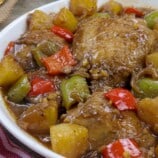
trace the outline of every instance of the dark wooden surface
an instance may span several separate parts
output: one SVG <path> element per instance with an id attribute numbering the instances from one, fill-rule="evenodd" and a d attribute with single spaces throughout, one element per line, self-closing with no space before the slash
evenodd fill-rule
<path id="1" fill-rule="evenodd" d="M 14 7 L 9 17 L 1 24 L 0 25 L 0 31 L 11 22 L 20 16 L 27 12 L 32 10 L 33 9 L 41 6 L 48 3 L 55 1 L 56 0 L 18 0 L 18 1 Z M 42 156 L 41 156 L 37 153 L 36 153 L 30 149 L 20 142 L 15 138 L 5 129 L 4 129 L 9 138 L 16 144 L 20 146 L 23 150 L 30 154 L 31 157 L 34 158 L 42 158 Z"/>

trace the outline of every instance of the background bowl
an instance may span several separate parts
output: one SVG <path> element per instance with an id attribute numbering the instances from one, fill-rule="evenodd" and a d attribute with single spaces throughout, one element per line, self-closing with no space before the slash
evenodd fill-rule
<path id="1" fill-rule="evenodd" d="M 48 149 L 38 142 L 35 139 L 20 128 L 17 125 L 15 121 L 11 116 L 11 115 L 8 110 L 2 97 L 1 92 L 0 95 L 0 123 L 13 135 L 20 141 L 31 149 L 45 157 L 50 158 L 61 158 L 63 157 L 59 155 Z M 17 39 L 21 36 L 20 35 L 24 33 L 26 29 L 26 23 L 27 15 L 32 12 L 27 13 L 16 20 L 14 21 L 4 29 L 0 32 L 0 59 L 2 58 L 5 50 L 9 42 Z M 145 7 L 158 8 L 158 1 L 154 0 L 116 0 L 126 6 Z M 57 12 L 63 7 L 68 7 L 69 3 L 69 0 L 61 0 L 54 2 L 43 6 L 39 8 L 36 8 L 42 10 L 48 13 L 51 12 Z M 108 0 L 98 0 L 98 7 L 100 6 Z"/>

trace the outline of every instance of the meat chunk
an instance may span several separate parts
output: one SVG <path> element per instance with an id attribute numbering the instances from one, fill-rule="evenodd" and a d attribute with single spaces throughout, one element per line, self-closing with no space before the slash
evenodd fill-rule
<path id="1" fill-rule="evenodd" d="M 155 139 L 147 127 L 145 127 L 143 123 L 139 120 L 134 112 L 130 111 L 121 112 L 119 111 L 108 102 L 104 97 L 103 92 L 96 92 L 84 103 L 80 103 L 77 108 L 70 110 L 65 117 L 64 122 L 69 122 L 78 124 L 87 127 L 89 131 L 89 140 L 91 148 L 94 150 L 98 149 L 100 146 L 108 144 L 115 140 L 123 138 L 131 138 L 135 139 L 142 148 L 145 148 L 149 150 L 152 146 L 153 148 L 155 144 Z M 149 151 L 145 151 L 146 153 Z"/>
<path id="2" fill-rule="evenodd" d="M 33 44 L 31 45 L 36 45 L 42 42 L 43 41 L 51 41 L 53 42 L 61 48 L 61 46 L 62 48 L 64 44 L 66 44 L 65 40 L 57 36 L 50 31 L 46 30 L 35 30 L 33 31 L 29 31 L 27 32 L 23 35 L 22 36 L 17 42 L 17 43 L 30 45 Z"/>
<path id="3" fill-rule="evenodd" d="M 17 120 L 18 125 L 22 128 L 30 133 L 38 135 L 39 134 L 43 135 L 44 134 L 49 134 L 50 126 L 56 123 L 57 117 L 58 102 L 57 99 L 58 95 L 57 93 L 53 93 L 49 95 L 51 95 L 51 99 L 50 97 L 41 98 L 41 102 L 35 104 L 31 104 L 19 117 Z"/>
<path id="4" fill-rule="evenodd" d="M 14 55 L 15 58 L 25 71 L 30 71 L 28 70 L 35 69 L 37 66 L 37 64 L 36 64 L 32 55 L 32 49 L 34 48 L 33 46 L 21 45 L 21 49 L 18 50 L 20 51 L 15 52 Z"/>
<path id="5" fill-rule="evenodd" d="M 15 52 L 14 55 L 17 61 L 21 64 L 24 69 L 24 70 L 29 71 L 29 70 L 37 68 L 37 64 L 35 61 L 34 57 L 33 52 L 37 51 L 41 51 L 43 54 L 50 55 L 59 51 L 66 43 L 67 42 L 63 39 L 57 36 L 50 31 L 48 30 L 35 30 L 31 31 L 28 31 L 24 34 L 22 35 L 20 39 L 16 41 L 16 46 L 20 47 L 21 45 L 21 49 Z"/>
<path id="6" fill-rule="evenodd" d="M 75 57 L 80 63 L 80 68 L 78 69 L 85 67 L 91 76 L 95 80 L 100 80 L 100 82 L 93 82 L 95 86 L 97 83 L 100 88 L 104 85 L 115 86 L 113 87 L 120 86 L 124 86 L 133 71 L 137 71 L 143 67 L 144 63 L 144 58 L 146 54 L 150 53 L 153 48 L 155 44 L 155 35 L 153 31 L 147 28 L 145 22 L 141 19 L 135 18 L 134 16 L 124 15 L 125 16 L 106 18 L 108 17 L 91 17 L 80 22 L 79 26 L 75 35 L 73 45 L 73 53 Z"/>
<path id="7" fill-rule="evenodd" d="M 94 149 L 103 144 L 104 144 L 105 138 L 105 136 L 107 140 L 105 141 L 109 142 L 113 139 L 115 138 L 115 134 L 117 133 L 118 127 L 119 125 L 117 121 L 113 121 L 116 119 L 119 119 L 119 111 L 118 111 L 109 104 L 108 103 L 104 98 L 103 95 L 103 93 L 98 92 L 94 94 L 93 93 L 92 97 L 87 100 L 85 104 L 81 103 L 78 106 L 78 108 L 70 110 L 67 115 L 64 121 L 66 122 L 70 122 L 78 124 L 85 126 L 89 129 L 89 135 L 90 141 Z"/>

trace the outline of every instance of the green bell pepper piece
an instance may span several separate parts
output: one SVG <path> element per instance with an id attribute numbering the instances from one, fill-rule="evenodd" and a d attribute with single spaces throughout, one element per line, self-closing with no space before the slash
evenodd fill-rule
<path id="1" fill-rule="evenodd" d="M 152 11 L 152 12 L 148 14 L 144 17 L 146 21 L 149 28 L 153 29 L 155 24 L 158 23 L 158 11 Z"/>
<path id="2" fill-rule="evenodd" d="M 44 41 L 40 43 L 37 47 L 42 53 L 48 56 L 49 56 L 57 52 L 57 50 L 58 52 L 60 48 L 59 47 L 57 44 L 51 41 Z"/>
<path id="3" fill-rule="evenodd" d="M 90 92 L 87 84 L 86 79 L 80 76 L 74 76 L 68 79 L 63 80 L 61 84 L 61 91 L 63 102 L 63 106 L 68 110 L 72 105 L 81 101 L 82 103 L 90 94 Z"/>
<path id="4" fill-rule="evenodd" d="M 18 81 L 14 84 L 13 85 L 9 90 L 8 93 L 8 99 L 16 103 L 20 103 L 28 93 L 31 89 L 31 85 L 26 74 L 24 75 L 18 79 Z"/>
<path id="5" fill-rule="evenodd" d="M 141 96 L 144 97 L 150 97 L 152 98 L 158 96 L 158 80 L 154 80 L 149 78 L 144 78 L 139 80 L 138 80 L 136 84 L 137 84 L 140 91 Z"/>
<path id="6" fill-rule="evenodd" d="M 36 48 L 32 50 L 32 53 L 35 60 L 38 66 L 41 66 L 39 67 L 43 66 L 42 62 L 41 61 L 42 58 L 47 56 L 41 52 L 38 48 Z"/>

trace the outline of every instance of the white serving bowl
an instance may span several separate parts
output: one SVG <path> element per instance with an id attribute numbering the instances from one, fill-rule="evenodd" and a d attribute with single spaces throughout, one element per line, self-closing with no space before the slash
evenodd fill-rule
<path id="1" fill-rule="evenodd" d="M 17 125 L 15 121 L 11 116 L 5 104 L 1 95 L 0 96 L 0 123 L 13 135 L 20 141 L 31 149 L 43 156 L 49 158 L 60 158 L 64 157 L 48 149 L 38 142 L 35 139 L 20 128 Z M 23 34 L 26 28 L 26 22 L 27 16 L 30 12 L 25 14 L 13 22 L 0 32 L 0 59 L 2 58 L 5 50 L 7 46 L 10 41 L 13 41 L 19 38 L 21 34 Z M 158 8 L 158 1 L 156 0 L 116 0 L 126 6 L 145 7 Z M 39 8 L 36 8 L 42 10 L 48 13 L 51 12 L 57 12 L 63 7 L 68 7 L 69 3 L 69 0 L 58 0 L 60 1 L 53 2 L 45 5 Z M 108 0 L 98 0 L 98 7 L 100 6 Z"/>

